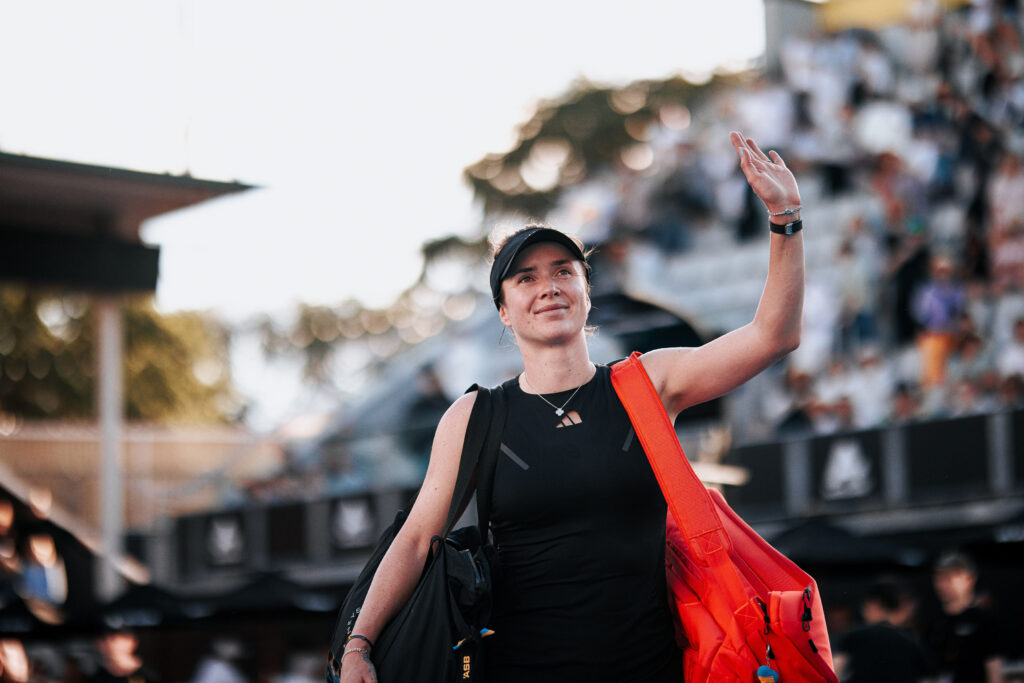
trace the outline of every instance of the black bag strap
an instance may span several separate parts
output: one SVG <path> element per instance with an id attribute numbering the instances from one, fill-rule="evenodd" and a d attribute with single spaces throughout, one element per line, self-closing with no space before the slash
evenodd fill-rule
<path id="1" fill-rule="evenodd" d="M 487 542 L 494 479 L 507 411 L 505 391 L 501 384 L 489 390 L 491 405 L 491 415 L 483 448 L 478 464 L 477 501 L 478 524 L 482 542 Z"/>
<path id="2" fill-rule="evenodd" d="M 482 538 L 486 537 L 493 476 L 497 460 L 497 453 L 504 424 L 505 412 L 504 394 L 501 387 L 490 388 L 474 385 L 465 392 L 476 391 L 477 395 L 468 422 L 455 486 L 444 530 L 446 538 L 482 483 L 482 495 L 478 492 L 478 517 Z"/>

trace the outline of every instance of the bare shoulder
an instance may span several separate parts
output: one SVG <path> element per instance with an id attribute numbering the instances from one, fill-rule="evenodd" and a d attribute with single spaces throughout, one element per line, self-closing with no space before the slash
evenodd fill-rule
<path id="1" fill-rule="evenodd" d="M 438 424 L 434 440 L 431 457 L 431 461 L 454 461 L 456 467 L 461 454 L 465 435 L 469 422 L 471 413 L 476 400 L 477 392 L 471 392 L 464 395 L 455 400 L 442 417 Z M 432 473 L 428 470 L 428 476 Z"/>
<path id="2" fill-rule="evenodd" d="M 456 434 L 464 434 L 469 422 L 470 415 L 476 400 L 477 392 L 474 391 L 469 393 L 464 394 L 454 401 L 442 417 L 438 425 L 438 432 L 452 432 Z"/>

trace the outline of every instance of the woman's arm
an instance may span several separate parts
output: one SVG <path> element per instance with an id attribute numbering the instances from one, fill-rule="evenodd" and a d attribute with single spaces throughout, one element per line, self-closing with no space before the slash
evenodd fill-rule
<path id="1" fill-rule="evenodd" d="M 731 391 L 779 360 L 800 344 L 804 289 L 804 257 L 802 232 L 789 235 L 771 234 L 768 277 L 752 322 L 700 347 L 659 349 L 643 355 L 641 359 L 670 415 L 674 417 L 684 408 L 710 400 Z M 751 187 L 771 213 L 800 207 L 800 196 L 795 178 L 775 151 L 766 156 L 753 140 L 733 131 L 731 140 L 740 158 L 740 166 Z M 780 225 L 800 219 L 799 211 L 788 215 L 769 218 Z"/>
<path id="2" fill-rule="evenodd" d="M 415 503 L 408 517 L 379 565 L 352 631 L 375 641 L 387 623 L 405 604 L 411 595 L 421 574 L 432 537 L 442 533 L 448 514 L 458 472 L 466 429 L 476 396 L 475 392 L 459 397 L 440 420 L 434 437 L 428 469 Z M 341 663 L 341 682 L 346 683 L 377 681 L 368 651 L 344 657 Z M 364 640 L 354 640 L 345 647 L 369 650 L 369 645 Z"/>

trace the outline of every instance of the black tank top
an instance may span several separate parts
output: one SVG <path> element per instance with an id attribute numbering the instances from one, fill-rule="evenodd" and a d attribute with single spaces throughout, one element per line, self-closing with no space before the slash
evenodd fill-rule
<path id="1" fill-rule="evenodd" d="M 569 402 L 562 417 L 538 396 L 524 393 L 515 380 L 505 383 L 508 411 L 495 478 L 491 526 L 499 556 L 495 585 L 494 635 L 485 639 L 488 681 L 682 681 L 681 656 L 675 644 L 666 595 L 664 555 L 666 503 L 626 413 L 612 387 L 609 367 L 598 365 L 596 374 Z M 558 407 L 573 394 L 569 391 L 545 396 Z"/>

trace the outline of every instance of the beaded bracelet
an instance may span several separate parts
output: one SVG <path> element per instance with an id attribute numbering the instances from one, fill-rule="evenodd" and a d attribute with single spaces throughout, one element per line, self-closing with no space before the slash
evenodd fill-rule
<path id="1" fill-rule="evenodd" d="M 774 212 L 768 211 L 768 214 L 770 217 L 786 215 L 786 216 L 794 214 L 802 210 L 802 206 L 798 205 L 797 207 L 793 208 L 788 208 L 782 211 Z"/>
<path id="2" fill-rule="evenodd" d="M 341 658 L 342 660 L 346 656 L 351 653 L 361 653 L 365 654 L 370 650 L 363 648 L 352 648 L 344 651 Z"/>

